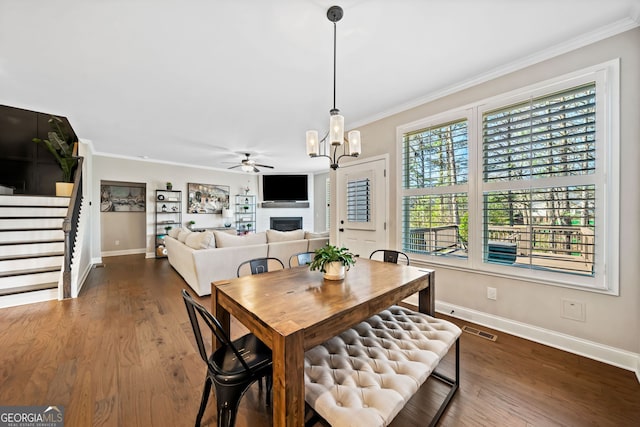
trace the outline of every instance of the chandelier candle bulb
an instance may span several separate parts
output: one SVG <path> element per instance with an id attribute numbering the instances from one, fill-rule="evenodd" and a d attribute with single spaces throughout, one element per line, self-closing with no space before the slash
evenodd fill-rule
<path id="1" fill-rule="evenodd" d="M 331 145 L 342 145 L 344 138 L 344 117 L 341 115 L 330 115 L 330 141 Z"/>
<path id="2" fill-rule="evenodd" d="M 314 157 L 319 155 L 318 132 L 314 130 L 306 131 L 306 137 L 307 155 Z"/>
<path id="3" fill-rule="evenodd" d="M 349 151 L 349 155 L 354 156 L 358 156 L 361 152 L 361 146 L 360 131 L 351 131 L 348 133 Z"/>

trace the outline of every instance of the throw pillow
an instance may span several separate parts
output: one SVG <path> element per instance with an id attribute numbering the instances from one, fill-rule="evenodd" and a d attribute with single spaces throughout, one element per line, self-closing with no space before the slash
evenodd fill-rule
<path id="1" fill-rule="evenodd" d="M 221 231 L 214 231 L 215 240 L 217 248 L 230 247 L 243 246 L 261 244 L 267 244 L 266 233 L 264 232 L 249 234 L 242 236 L 237 236 Z"/>
<path id="2" fill-rule="evenodd" d="M 266 231 L 267 241 L 269 243 L 289 241 L 298 240 L 302 240 L 304 237 L 304 232 L 302 229 L 289 231 L 279 231 L 270 229 Z"/>
<path id="3" fill-rule="evenodd" d="M 194 249 L 205 249 L 209 247 L 210 243 L 213 238 L 213 233 L 209 231 L 205 232 L 193 232 L 188 235 L 185 240 L 185 245 L 186 245 Z"/>
<path id="4" fill-rule="evenodd" d="M 178 228 L 173 228 L 169 230 L 168 235 L 173 238 L 176 239 L 181 231 L 182 231 L 182 228 Z"/>
<path id="5" fill-rule="evenodd" d="M 329 237 L 329 231 L 327 231 L 325 232 L 315 233 L 311 232 L 305 232 L 304 238 L 307 239 L 321 238 L 325 238 Z"/>
<path id="6" fill-rule="evenodd" d="M 192 233 L 192 231 L 183 229 L 179 232 L 177 239 L 181 242 L 184 243 L 188 235 Z"/>

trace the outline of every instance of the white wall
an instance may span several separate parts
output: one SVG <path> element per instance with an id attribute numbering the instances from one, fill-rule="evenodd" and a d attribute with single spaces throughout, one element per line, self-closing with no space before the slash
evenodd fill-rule
<path id="1" fill-rule="evenodd" d="M 183 225 L 193 219 L 196 223 L 196 227 L 214 227 L 223 226 L 222 216 L 218 214 L 186 214 L 187 192 L 187 183 L 196 183 L 226 185 L 230 187 L 231 198 L 236 194 L 244 194 L 242 187 L 249 186 L 250 190 L 249 194 L 257 194 L 258 175 L 223 171 L 147 161 L 95 155 L 93 158 L 92 195 L 91 215 L 94 220 L 92 227 L 92 233 L 91 252 L 94 263 L 101 261 L 101 240 L 112 236 L 103 236 L 101 231 L 100 216 L 100 184 L 101 180 L 110 181 L 122 181 L 146 183 L 147 190 L 146 235 L 146 248 L 126 248 L 132 251 L 136 249 L 146 252 L 149 257 L 154 256 L 155 232 L 155 189 L 164 189 L 167 181 L 172 182 L 174 190 L 182 190 L 182 219 Z"/>
<path id="2" fill-rule="evenodd" d="M 360 128 L 363 142 L 363 152 L 367 157 L 390 153 L 390 200 L 393 205 L 397 200 L 397 170 L 396 128 L 401 125 L 499 94 L 616 58 L 621 57 L 621 182 L 620 227 L 622 236 L 620 244 L 620 296 L 611 296 L 590 292 L 537 284 L 533 276 L 530 281 L 516 280 L 440 267 L 436 268 L 436 298 L 442 307 L 460 307 L 468 319 L 481 321 L 503 319 L 515 329 L 524 324 L 530 331 L 537 330 L 561 339 L 565 334 L 578 346 L 581 340 L 587 340 L 592 351 L 599 346 L 627 358 L 625 362 L 613 363 L 637 369 L 640 350 L 640 195 L 638 188 L 640 181 L 640 101 L 640 27 L 632 30 L 495 79 L 380 120 Z M 586 322 L 560 318 L 562 298 L 584 302 L 586 306 Z M 390 226 L 391 245 L 399 246 L 396 212 L 391 208 Z M 487 286 L 498 288 L 498 299 L 494 301 L 486 299 Z M 635 363 L 627 363 L 635 357 Z"/>

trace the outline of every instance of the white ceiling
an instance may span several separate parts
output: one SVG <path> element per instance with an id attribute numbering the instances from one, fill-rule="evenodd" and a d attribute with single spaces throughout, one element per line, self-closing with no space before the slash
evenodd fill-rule
<path id="1" fill-rule="evenodd" d="M 326 9 L 336 3 L 344 8 L 344 17 L 337 25 L 337 106 L 345 117 L 347 129 L 357 127 L 456 88 L 499 74 L 639 25 L 640 0 L 268 0 L 55 0 L 0 0 L 0 104 L 66 116 L 81 139 L 91 141 L 97 153 L 194 165 L 225 168 L 241 158 L 240 152 L 254 152 L 256 161 L 276 166 L 275 172 L 309 172 L 329 169 L 327 159 L 307 159 L 304 143 L 306 129 L 326 130 L 332 99 L 332 25 L 326 17 Z M 368 148 L 363 140 L 363 157 Z"/>

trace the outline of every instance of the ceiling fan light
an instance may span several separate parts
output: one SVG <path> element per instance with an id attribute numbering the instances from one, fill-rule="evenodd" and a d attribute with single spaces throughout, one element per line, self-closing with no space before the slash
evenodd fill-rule
<path id="1" fill-rule="evenodd" d="M 319 155 L 319 150 L 318 131 L 312 130 L 306 131 L 306 143 L 307 155 L 314 157 Z"/>
<path id="2" fill-rule="evenodd" d="M 361 144 L 360 131 L 355 130 L 349 132 L 348 135 L 349 151 L 349 155 L 354 156 L 358 156 L 361 152 Z"/>
<path id="3" fill-rule="evenodd" d="M 330 141 L 331 145 L 342 145 L 344 138 L 344 117 L 341 115 L 330 115 Z"/>
<path id="4" fill-rule="evenodd" d="M 242 171 L 247 172 L 252 172 L 254 168 L 253 166 L 245 164 L 244 163 L 241 167 Z"/>

